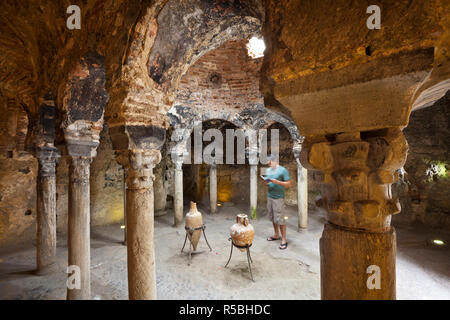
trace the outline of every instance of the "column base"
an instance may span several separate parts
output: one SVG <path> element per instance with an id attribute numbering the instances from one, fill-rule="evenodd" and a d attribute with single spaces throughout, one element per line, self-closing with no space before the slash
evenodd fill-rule
<path id="1" fill-rule="evenodd" d="M 324 230 L 320 242 L 321 272 L 321 295 L 323 300 L 335 300 L 339 299 L 350 300 L 389 300 L 396 299 L 396 285 L 395 281 L 396 273 L 395 267 L 396 251 L 396 235 L 393 226 L 389 231 L 382 233 L 348 230 L 332 224 L 328 223 L 324 226 Z M 379 266 L 378 272 L 379 286 L 376 285 L 376 271 Z"/>
<path id="2" fill-rule="evenodd" d="M 33 274 L 39 276 L 43 276 L 54 273 L 54 272 L 58 271 L 58 267 L 57 263 L 53 263 L 53 264 L 43 267 L 41 267 L 33 271 Z"/>

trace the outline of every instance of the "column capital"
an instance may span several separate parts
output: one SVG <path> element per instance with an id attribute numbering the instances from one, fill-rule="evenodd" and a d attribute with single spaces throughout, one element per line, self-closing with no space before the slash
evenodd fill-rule
<path id="1" fill-rule="evenodd" d="M 151 149 L 153 150 L 139 149 L 134 149 L 130 150 L 117 151 L 116 159 L 127 171 L 126 179 L 127 189 L 151 189 L 153 186 L 153 181 L 155 178 L 153 174 L 153 169 L 161 160 L 161 154 L 159 150 Z"/>
<path id="2" fill-rule="evenodd" d="M 75 183 L 89 183 L 90 175 L 90 165 L 93 159 L 91 157 L 73 156 L 72 155 L 72 160 L 70 166 L 70 170 L 71 180 Z"/>
<path id="3" fill-rule="evenodd" d="M 176 164 L 181 162 L 182 163 L 184 162 L 185 158 L 188 153 L 187 147 L 186 145 L 187 141 L 177 137 L 172 136 L 172 140 L 171 144 L 175 144 L 170 147 L 170 153 L 172 161 L 172 162 Z M 182 129 L 178 129 L 176 130 L 180 130 Z"/>
<path id="4" fill-rule="evenodd" d="M 302 138 L 294 143 L 293 149 L 293 153 L 295 158 L 298 159 L 300 158 L 300 154 L 302 150 L 302 144 L 305 139 L 303 136 Z M 298 161 L 297 162 L 298 164 Z"/>
<path id="5" fill-rule="evenodd" d="M 174 161 L 175 167 L 175 169 L 178 170 L 182 170 L 183 161 L 176 161 L 175 163 Z"/>
<path id="6" fill-rule="evenodd" d="M 56 164 L 61 155 L 58 149 L 52 146 L 48 146 L 44 147 L 41 147 L 36 150 L 36 156 L 38 160 L 39 164 L 39 177 L 50 177 L 55 176 L 56 172 Z"/>
<path id="7" fill-rule="evenodd" d="M 97 148 L 99 144 L 99 142 L 93 141 L 75 141 L 71 140 L 73 141 L 67 141 L 67 150 L 69 155 L 73 157 L 95 158 L 97 154 Z"/>
<path id="8" fill-rule="evenodd" d="M 77 157 L 89 157 L 93 158 L 97 155 L 96 151 L 98 146 L 100 142 L 100 133 L 103 127 L 103 120 L 96 122 L 92 122 L 85 120 L 78 120 L 73 123 L 63 125 L 65 141 L 66 141 L 67 149 L 69 155 Z"/>
<path id="9" fill-rule="evenodd" d="M 400 205 L 398 199 L 393 199 L 391 193 L 391 184 L 398 180 L 396 170 L 402 167 L 406 160 L 408 146 L 403 134 L 398 127 L 364 133 L 356 132 L 336 134 L 333 141 L 307 143 L 307 147 L 302 152 L 302 160 L 307 159 L 305 164 L 309 166 L 322 171 L 324 175 L 322 197 L 317 204 L 328 211 L 328 219 L 331 223 L 348 228 L 366 230 L 376 232 L 383 232 L 389 230 L 390 226 L 391 216 L 400 212 Z"/>
<path id="10" fill-rule="evenodd" d="M 176 170 L 181 170 L 185 159 L 185 155 L 187 152 L 186 147 L 184 144 L 180 143 L 171 148 L 171 157 L 172 161 L 175 165 Z"/>

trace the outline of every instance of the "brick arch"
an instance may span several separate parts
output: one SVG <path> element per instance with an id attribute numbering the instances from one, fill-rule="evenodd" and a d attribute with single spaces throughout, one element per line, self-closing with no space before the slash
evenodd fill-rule
<path id="1" fill-rule="evenodd" d="M 288 130 L 293 140 L 293 151 L 295 156 L 298 157 L 304 137 L 302 137 L 297 127 L 293 121 L 281 115 L 269 110 L 262 106 L 255 106 L 252 111 L 247 108 L 238 113 L 231 114 L 225 111 L 214 111 L 197 115 L 191 108 L 183 106 L 175 106 L 168 113 L 171 119 L 171 123 L 174 129 L 174 135 L 172 139 L 170 148 L 174 153 L 185 152 L 187 142 L 195 126 L 207 121 L 216 119 L 229 122 L 242 129 L 253 129 L 255 130 L 266 129 L 275 123 L 280 123 Z M 250 118 L 248 114 L 253 111 L 254 117 Z"/>
<path id="2" fill-rule="evenodd" d="M 129 44 L 119 72 L 106 84 L 110 97 L 105 113 L 113 143 L 120 141 L 121 147 L 113 147 L 117 150 L 129 148 L 146 149 L 160 149 L 165 140 L 165 131 L 170 125 L 171 119 L 166 115 L 173 103 L 176 89 L 183 74 L 200 57 L 228 40 L 245 38 L 261 33 L 263 14 L 261 0 L 256 0 L 233 2 L 192 0 L 186 1 L 169 0 L 157 10 L 149 7 L 138 20 L 130 37 Z M 143 140 L 141 136 L 151 134 L 156 137 L 150 144 Z"/>
<path id="3" fill-rule="evenodd" d="M 255 129 L 259 130 L 262 129 L 266 129 L 275 123 L 279 123 L 283 125 L 289 132 L 294 143 L 293 146 L 293 151 L 296 157 L 299 155 L 304 138 L 301 134 L 297 126 L 293 121 L 282 115 L 264 107 L 259 107 L 262 108 L 258 114 L 258 116 L 255 120 Z"/>
<path id="4" fill-rule="evenodd" d="M 170 147 L 172 153 L 179 154 L 186 151 L 188 140 L 195 128 L 205 122 L 213 120 L 220 120 L 228 122 L 239 128 L 243 129 L 247 128 L 246 123 L 236 114 L 231 114 L 227 112 L 222 112 L 218 111 L 200 114 L 195 114 L 191 108 L 183 106 L 176 106 L 170 109 L 168 114 L 171 120 L 171 124 L 174 128 L 174 132 L 171 138 Z"/>
<path id="5" fill-rule="evenodd" d="M 158 87 L 165 91 L 176 89 L 181 78 L 191 65 L 206 53 L 219 47 L 226 42 L 231 40 L 248 39 L 255 35 L 260 35 L 263 15 L 260 1 L 255 0 L 243 1 L 209 1 L 191 0 L 187 1 L 169 0 L 159 14 L 157 19 L 159 30 L 147 64 L 149 75 Z"/>

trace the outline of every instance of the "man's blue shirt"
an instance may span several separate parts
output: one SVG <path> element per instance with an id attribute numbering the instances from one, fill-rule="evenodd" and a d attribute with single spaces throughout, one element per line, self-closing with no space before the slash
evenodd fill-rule
<path id="1" fill-rule="evenodd" d="M 278 164 L 277 168 L 273 168 L 271 167 L 266 170 L 266 177 L 270 179 L 275 179 L 280 181 L 285 182 L 290 180 L 289 174 L 287 169 L 279 165 Z M 283 186 L 270 182 L 268 186 L 268 197 L 274 199 L 286 198 L 285 197 L 285 189 Z"/>

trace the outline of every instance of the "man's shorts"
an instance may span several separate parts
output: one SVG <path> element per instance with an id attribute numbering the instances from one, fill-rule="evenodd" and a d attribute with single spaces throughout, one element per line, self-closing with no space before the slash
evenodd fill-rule
<path id="1" fill-rule="evenodd" d="M 281 225 L 285 225 L 285 203 L 284 198 L 277 199 L 273 199 L 269 197 L 268 196 L 267 207 L 269 215 L 269 218 L 273 223 Z"/>

